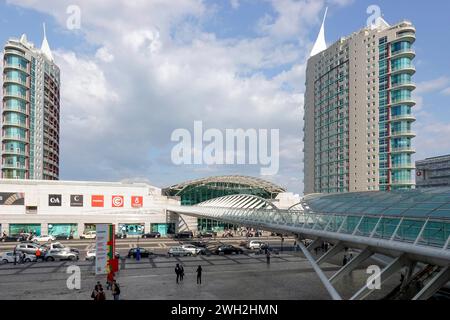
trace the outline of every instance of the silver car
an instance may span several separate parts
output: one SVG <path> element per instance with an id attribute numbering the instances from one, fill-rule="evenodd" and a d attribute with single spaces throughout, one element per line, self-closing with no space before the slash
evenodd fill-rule
<path id="1" fill-rule="evenodd" d="M 52 250 L 47 251 L 44 257 L 45 261 L 65 260 L 69 260 L 73 261 L 79 259 L 79 255 L 75 252 L 71 252 L 70 250 L 50 249 Z"/>
<path id="2" fill-rule="evenodd" d="M 27 254 L 32 254 L 34 255 L 38 249 L 41 249 L 42 252 L 43 250 L 40 245 L 33 243 L 21 243 L 16 246 L 16 252 L 23 252 Z"/>

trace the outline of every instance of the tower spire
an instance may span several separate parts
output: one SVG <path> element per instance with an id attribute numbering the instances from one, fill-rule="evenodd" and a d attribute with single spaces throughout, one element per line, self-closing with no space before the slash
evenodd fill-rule
<path id="1" fill-rule="evenodd" d="M 41 48 L 42 53 L 51 61 L 53 62 L 54 61 L 50 47 L 47 40 L 46 34 L 46 30 L 45 21 L 43 24 L 43 35 L 44 35 L 42 43 Z"/>
<path id="2" fill-rule="evenodd" d="M 327 49 L 326 41 L 325 36 L 325 21 L 327 16 L 328 8 L 327 6 L 325 12 L 323 19 L 323 20 L 320 31 L 317 38 L 312 50 L 310 56 L 311 57 Z"/>

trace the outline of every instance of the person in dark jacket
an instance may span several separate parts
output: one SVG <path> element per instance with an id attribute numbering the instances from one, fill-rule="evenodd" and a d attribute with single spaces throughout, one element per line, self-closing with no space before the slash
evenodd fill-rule
<path id="1" fill-rule="evenodd" d="M 177 263 L 175 268 L 176 278 L 176 283 L 179 283 L 181 273 L 181 269 L 178 263 Z"/>
<path id="2" fill-rule="evenodd" d="M 197 275 L 197 284 L 201 284 L 202 274 L 202 269 L 201 265 L 199 265 L 196 271 Z"/>
<path id="3" fill-rule="evenodd" d="M 184 268 L 181 264 L 180 266 L 180 280 L 183 281 L 184 275 Z"/>

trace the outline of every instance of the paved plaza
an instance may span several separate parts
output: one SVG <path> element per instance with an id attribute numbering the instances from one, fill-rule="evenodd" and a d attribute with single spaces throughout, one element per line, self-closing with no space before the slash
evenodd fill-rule
<path id="1" fill-rule="evenodd" d="M 280 300 L 320 300 L 330 298 L 308 261 L 297 252 L 282 252 L 272 255 L 269 265 L 266 261 L 266 257 L 250 251 L 240 255 L 210 255 L 190 257 L 168 257 L 164 254 L 169 246 L 179 244 L 172 240 L 161 239 L 161 240 L 140 241 L 140 246 L 148 248 L 155 252 L 155 257 L 138 260 L 125 259 L 126 248 L 135 245 L 134 240 L 118 241 L 118 249 L 121 255 L 120 270 L 116 277 L 121 287 L 121 299 L 158 299 L 169 300 L 173 299 L 192 300 L 249 300 L 269 299 Z M 78 262 L 63 261 L 30 263 L 22 265 L 7 264 L 0 266 L 0 294 L 3 299 L 67 299 L 76 300 L 90 299 L 90 294 L 97 280 L 105 284 L 106 276 L 94 276 L 94 263 L 81 258 Z M 348 298 L 365 283 L 368 276 L 364 268 L 356 271 L 336 286 L 343 297 Z M 79 266 L 81 271 L 81 290 L 68 290 L 66 283 L 69 276 L 66 269 L 73 264 Z M 183 264 L 185 271 L 184 281 L 177 285 L 174 269 L 176 263 Z M 372 295 L 372 299 L 380 298 L 398 283 L 395 279 Z M 321 266 L 329 277 L 339 269 L 337 260 Z M 199 264 L 203 269 L 202 285 L 197 285 L 195 270 Z M 92 248 L 93 242 L 75 242 L 79 248 Z M 111 293 L 107 290 L 107 298 L 112 299 Z M 85 257 L 82 252 L 79 257 Z"/>

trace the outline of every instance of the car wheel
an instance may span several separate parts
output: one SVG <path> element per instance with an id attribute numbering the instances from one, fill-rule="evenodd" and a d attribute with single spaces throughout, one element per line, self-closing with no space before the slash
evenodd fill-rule
<path id="1" fill-rule="evenodd" d="M 69 256 L 69 260 L 72 261 L 76 260 L 75 259 L 75 256 Z"/>
<path id="2" fill-rule="evenodd" d="M 28 258 L 24 260 L 26 263 L 31 262 L 31 260 L 32 259 Z"/>
<path id="3" fill-rule="evenodd" d="M 47 256 L 46 261 L 55 261 L 55 258 L 53 257 L 48 257 Z"/>
<path id="4" fill-rule="evenodd" d="M 9 261 L 7 259 L 3 259 L 2 262 L 2 264 L 7 264 Z"/>

